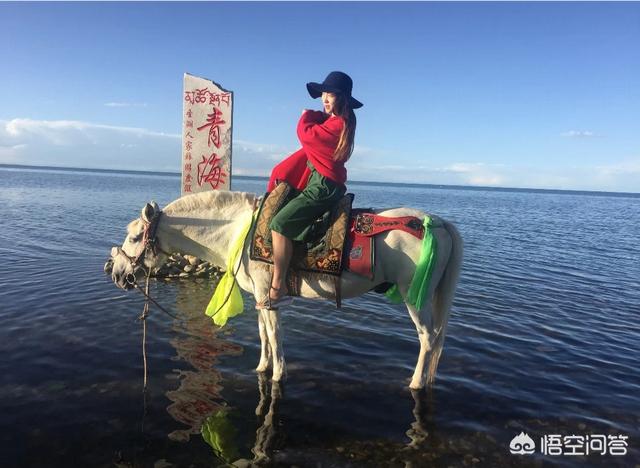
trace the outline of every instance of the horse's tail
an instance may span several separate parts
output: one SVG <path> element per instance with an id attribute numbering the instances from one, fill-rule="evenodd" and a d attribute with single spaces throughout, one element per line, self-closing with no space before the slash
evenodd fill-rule
<path id="1" fill-rule="evenodd" d="M 463 241 L 456 227 L 451 223 L 443 220 L 444 226 L 451 238 L 451 250 L 444 273 L 434 293 L 433 301 L 432 314 L 434 338 L 433 338 L 427 376 L 427 385 L 433 384 L 440 357 L 442 352 L 450 311 L 460 274 L 463 254 Z"/>

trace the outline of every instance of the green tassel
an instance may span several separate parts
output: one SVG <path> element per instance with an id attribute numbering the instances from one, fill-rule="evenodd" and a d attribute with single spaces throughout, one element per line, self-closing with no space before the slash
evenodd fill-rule
<path id="1" fill-rule="evenodd" d="M 385 296 L 387 297 L 389 301 L 395 304 L 399 304 L 403 302 L 403 299 L 401 294 L 400 293 L 396 284 L 395 284 L 385 292 Z"/>
<path id="2" fill-rule="evenodd" d="M 427 215 L 423 222 L 425 233 L 422 242 L 420 255 L 407 295 L 404 301 L 413 306 L 418 310 L 422 309 L 429 287 L 434 267 L 436 263 L 437 241 L 431 230 L 432 224 L 432 219 Z M 398 303 L 402 302 L 402 298 L 396 284 L 384 294 L 393 303 Z"/>

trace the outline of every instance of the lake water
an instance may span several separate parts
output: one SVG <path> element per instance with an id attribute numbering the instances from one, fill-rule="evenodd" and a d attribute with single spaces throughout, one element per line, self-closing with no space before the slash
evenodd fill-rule
<path id="1" fill-rule="evenodd" d="M 125 227 L 152 198 L 162 206 L 179 196 L 179 176 L 0 167 L 0 449 L 3 466 L 208 466 L 266 460 L 277 466 L 522 466 L 560 465 L 633 466 L 640 462 L 640 199 L 638 195 L 452 188 L 351 183 L 357 206 L 389 207 L 404 205 L 423 209 L 455 222 L 466 242 L 464 264 L 434 391 L 413 393 L 406 388 L 417 358 L 418 341 L 406 310 L 373 293 L 345 302 L 339 312 L 332 303 L 300 300 L 283 313 L 284 346 L 289 378 L 279 387 L 260 379 L 253 371 L 260 355 L 254 300 L 245 296 L 245 312 L 219 330 L 202 314 L 215 285 L 213 280 L 152 281 L 151 294 L 181 320 L 174 320 L 152 306 L 147 325 L 148 391 L 143 394 L 142 326 L 138 319 L 144 303 L 139 293 L 119 291 L 102 271 L 111 246 L 123 243 Z M 589 457 L 568 455 L 571 435 L 590 437 L 593 450 L 597 435 L 626 437 L 626 456 L 594 451 Z M 534 455 L 511 455 L 508 443 L 523 431 L 537 444 Z M 539 442 L 546 435 L 560 436 L 563 455 L 542 455 Z M 234 190 L 263 193 L 265 180 L 237 179 Z"/>

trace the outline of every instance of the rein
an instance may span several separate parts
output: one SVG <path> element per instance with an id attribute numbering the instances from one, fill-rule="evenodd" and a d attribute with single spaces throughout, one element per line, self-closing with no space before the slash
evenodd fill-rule
<path id="1" fill-rule="evenodd" d="M 179 318 L 171 313 L 163 307 L 154 299 L 148 294 L 148 287 L 147 291 L 143 290 L 138 284 L 137 282 L 132 283 L 127 280 L 133 287 L 139 291 L 150 301 L 166 314 L 172 318 L 176 320 L 180 320 Z M 143 319 L 146 318 L 146 314 L 139 318 Z M 147 282 L 150 277 L 150 275 L 147 275 Z"/>
<path id="2" fill-rule="evenodd" d="M 151 269 L 145 267 L 144 262 L 146 254 L 150 249 L 154 256 L 161 252 L 170 257 L 170 254 L 159 247 L 156 235 L 159 222 L 162 210 L 152 217 L 149 222 L 142 220 L 145 225 L 143 232 L 143 250 L 135 257 L 131 257 L 124 252 L 121 247 L 118 247 L 118 253 L 124 255 L 127 259 L 132 267 L 133 272 L 129 274 L 125 277 L 125 281 L 134 288 L 142 293 L 146 299 L 142 314 L 139 318 L 143 323 L 143 366 L 144 370 L 143 379 L 143 393 L 145 396 L 145 409 L 146 405 L 147 374 L 148 376 L 147 364 L 146 341 L 146 320 L 149 314 L 149 300 L 163 312 L 175 320 L 181 320 L 162 306 L 153 298 L 149 294 L 149 286 L 151 274 Z M 243 241 L 240 258 L 237 268 L 231 273 L 235 285 L 237 281 L 236 277 L 242 264 L 242 252 L 244 252 L 246 241 L 251 231 L 256 220 L 256 211 L 258 199 L 255 199 L 253 207 L 251 225 Z M 146 280 L 145 288 L 143 290 L 139 285 L 135 275 L 136 268 L 140 268 L 145 272 Z M 213 315 L 214 316 L 221 310 L 228 301 L 231 295 L 233 287 L 229 292 L 223 303 Z"/>
<path id="3" fill-rule="evenodd" d="M 139 291 L 150 301 L 166 314 L 176 320 L 180 320 L 177 316 L 173 315 L 148 294 L 148 288 L 151 271 L 144 266 L 144 260 L 149 250 L 153 255 L 157 255 L 159 251 L 170 257 L 169 253 L 160 248 L 157 241 L 157 229 L 162 212 L 161 211 L 153 215 L 151 220 L 147 223 L 143 218 L 142 220 L 145 225 L 142 235 L 143 237 L 143 249 L 135 258 L 128 255 L 119 247 L 117 247 L 119 253 L 125 256 L 132 267 L 133 272 L 126 275 L 125 280 L 128 284 Z M 136 279 L 135 272 L 138 267 L 145 272 L 146 278 L 146 291 L 141 288 Z M 147 317 L 146 310 L 140 318 L 143 320 Z"/>
<path id="4" fill-rule="evenodd" d="M 143 232 L 143 250 L 135 257 L 131 257 L 124 252 L 120 247 L 117 247 L 119 253 L 125 256 L 128 260 L 133 269 L 133 273 L 126 274 L 125 281 L 134 288 L 141 292 L 144 296 L 166 314 L 176 320 L 180 320 L 177 316 L 173 315 L 148 294 L 148 284 L 151 273 L 150 269 L 145 268 L 144 263 L 144 259 L 149 249 L 155 256 L 159 252 L 163 253 L 168 256 L 172 255 L 161 249 L 157 242 L 156 233 L 162 211 L 158 211 L 149 222 L 142 220 L 145 225 Z M 252 214 L 251 225 L 243 241 L 240 257 L 238 264 L 234 272 L 232 268 L 231 275 L 235 285 L 237 281 L 236 277 L 242 264 L 242 255 L 245 249 L 247 241 L 256 221 L 256 213 L 260 203 L 261 198 L 258 197 L 254 200 Z M 147 285 L 146 291 L 141 288 L 137 281 L 135 274 L 136 268 L 140 268 L 146 273 Z M 232 287 L 223 302 L 212 315 L 212 317 L 219 313 L 229 300 L 233 290 Z M 146 319 L 146 313 L 143 313 L 142 320 Z"/>

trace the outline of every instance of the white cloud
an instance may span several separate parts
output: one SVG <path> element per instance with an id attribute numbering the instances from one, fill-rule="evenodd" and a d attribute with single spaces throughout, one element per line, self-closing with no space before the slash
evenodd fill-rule
<path id="1" fill-rule="evenodd" d="M 349 170 L 350 179 L 355 180 L 420 183 L 427 184 L 460 185 L 556 189 L 640 192 L 640 158 L 610 165 L 570 167 L 566 168 L 481 163 L 471 162 L 458 162 L 443 166 L 433 165 L 389 165 L 370 167 L 362 164 L 351 166 Z"/>
<path id="2" fill-rule="evenodd" d="M 560 136 L 571 138 L 592 138 L 600 136 L 591 131 L 581 130 L 569 130 L 571 131 L 563 132 Z"/>
<path id="3" fill-rule="evenodd" d="M 15 164 L 124 169 L 137 170 L 179 171 L 181 164 L 181 135 L 165 133 L 141 128 L 106 125 L 80 121 L 64 120 L 53 121 L 28 119 L 15 119 L 8 121 L 0 121 L 0 163 Z M 273 165 L 295 150 L 272 144 L 264 144 L 241 140 L 234 140 L 233 172 L 257 176 L 268 176 Z"/>
<path id="4" fill-rule="evenodd" d="M 7 145 L 5 146 L 0 144 L 0 163 L 11 164 L 20 164 L 20 154 L 24 149 L 27 146 L 23 144 Z"/>
<path id="5" fill-rule="evenodd" d="M 250 163 L 259 163 L 262 161 L 269 161 L 271 165 L 268 169 L 276 162 L 280 161 L 293 152 L 296 149 L 289 149 L 278 145 L 257 143 L 251 142 L 244 140 L 234 140 L 233 145 L 234 157 L 239 154 L 241 158 L 253 159 L 245 162 Z M 255 160 L 257 157 L 258 161 Z"/>
<path id="6" fill-rule="evenodd" d="M 161 132 L 157 132 L 141 128 L 131 127 L 112 126 L 79 121 L 60 120 L 56 121 L 25 119 L 14 119 L 7 122 L 0 121 L 0 124 L 5 124 L 5 129 L 11 136 L 18 136 L 27 133 L 40 134 L 45 136 L 55 133 L 59 136 L 66 131 L 79 131 L 83 132 L 95 130 L 102 130 L 118 132 L 141 136 L 153 136 L 175 138 L 180 138 L 180 134 L 169 134 Z"/>
<path id="7" fill-rule="evenodd" d="M 87 122 L 62 120 L 54 121 L 26 119 L 15 119 L 8 121 L 0 121 L 0 163 L 36 165 L 67 166 L 99 168 L 106 168 L 166 170 L 180 168 L 180 134 L 170 134 L 139 128 L 104 125 Z"/>
<path id="8" fill-rule="evenodd" d="M 380 153 L 380 151 L 378 151 L 372 148 L 358 145 L 355 145 L 354 148 L 353 152 L 353 156 L 362 156 L 371 155 L 375 153 Z"/>
<path id="9" fill-rule="evenodd" d="M 104 106 L 109 107 L 119 108 L 126 107 L 147 107 L 147 103 L 140 103 L 118 102 L 109 102 L 104 104 Z"/>
<path id="10" fill-rule="evenodd" d="M 16 164 L 166 171 L 179 172 L 181 161 L 181 135 L 159 132 L 148 129 L 97 124 L 82 121 L 15 119 L 8 121 L 0 121 L 0 163 Z M 640 192 L 640 156 L 603 165 L 572 167 L 543 167 L 486 163 L 470 161 L 458 161 L 443 165 L 429 164 L 427 159 L 405 157 L 397 153 L 358 146 L 355 155 L 348 164 L 349 180 L 356 180 L 437 184 L 619 191 Z M 273 166 L 297 149 L 273 144 L 258 143 L 236 138 L 233 149 L 233 173 L 239 175 L 268 176 Z"/>

